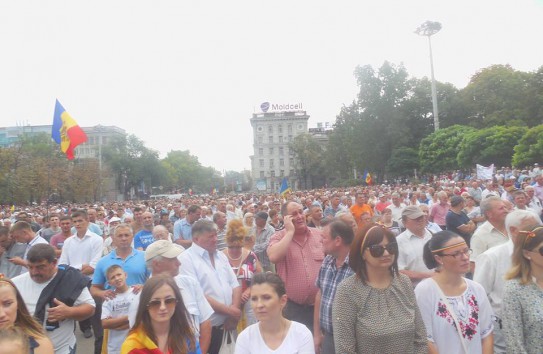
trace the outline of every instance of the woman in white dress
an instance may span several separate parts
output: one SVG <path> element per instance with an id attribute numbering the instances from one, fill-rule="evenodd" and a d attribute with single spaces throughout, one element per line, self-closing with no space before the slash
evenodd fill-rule
<path id="1" fill-rule="evenodd" d="M 428 341 L 429 353 L 448 353 L 452 354 L 461 353 L 468 354 L 493 353 L 493 330 L 492 311 L 484 289 L 481 285 L 463 277 L 469 270 L 469 258 L 471 251 L 462 237 L 449 231 L 442 231 L 433 235 L 432 239 L 425 244 L 423 258 L 426 265 L 429 269 L 437 269 L 435 275 L 420 282 L 415 289 L 415 293 L 422 317 L 426 326 Z"/>
<path id="2" fill-rule="evenodd" d="M 254 313 L 259 322 L 248 327 L 238 335 L 235 354 L 269 354 L 273 353 L 280 354 L 315 354 L 313 337 L 309 329 L 303 324 L 285 319 L 282 313 L 287 301 L 287 297 L 284 283 L 277 274 L 268 272 L 255 274 L 252 279 L 251 292 L 251 302 Z"/>

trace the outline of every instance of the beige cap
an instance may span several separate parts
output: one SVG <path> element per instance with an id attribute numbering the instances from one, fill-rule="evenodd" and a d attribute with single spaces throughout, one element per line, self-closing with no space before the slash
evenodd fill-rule
<path id="1" fill-rule="evenodd" d="M 402 217 L 406 217 L 410 219 L 416 219 L 420 217 L 425 215 L 425 214 L 418 206 L 412 205 L 413 206 L 408 206 L 403 209 L 402 213 Z"/>
<path id="2" fill-rule="evenodd" d="M 168 240 L 157 240 L 148 246 L 145 252 L 145 262 L 155 257 L 160 256 L 167 258 L 174 258 L 181 254 L 185 249 L 181 246 L 173 243 Z"/>

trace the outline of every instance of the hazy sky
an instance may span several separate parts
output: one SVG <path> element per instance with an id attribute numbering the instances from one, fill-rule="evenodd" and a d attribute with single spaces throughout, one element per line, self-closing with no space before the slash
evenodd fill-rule
<path id="1" fill-rule="evenodd" d="M 5 0 L 0 2 L 0 126 L 12 126 L 24 121 L 32 125 L 52 124 L 55 98 L 59 99 L 66 109 L 81 126 L 116 125 L 141 138 L 148 147 L 160 151 L 162 158 L 170 150 L 189 150 L 206 166 L 234 170 L 249 169 L 252 151 L 252 131 L 249 120 L 262 102 L 289 103 L 302 102 L 310 117 L 310 127 L 325 121 L 333 122 L 342 105 L 351 103 L 356 96 L 357 88 L 353 73 L 356 66 L 369 64 L 377 68 L 386 60 L 396 64 L 403 63 L 411 75 L 417 77 L 429 76 L 428 41 L 412 32 L 425 20 L 440 21 L 444 29 L 432 38 L 436 79 L 463 88 L 476 71 L 493 64 L 510 64 L 518 70 L 532 71 L 543 65 L 543 0 L 454 0 L 301 1 L 239 1 L 137 0 L 81 1 Z"/>

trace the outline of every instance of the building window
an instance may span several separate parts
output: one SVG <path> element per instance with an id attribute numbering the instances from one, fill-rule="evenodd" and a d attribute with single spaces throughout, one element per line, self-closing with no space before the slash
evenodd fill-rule
<path id="1" fill-rule="evenodd" d="M 260 178 L 264 178 L 265 177 L 264 172 L 265 171 L 260 171 Z"/>
<path id="2" fill-rule="evenodd" d="M 270 159 L 269 162 L 269 167 L 272 168 L 274 167 L 274 159 Z"/>
<path id="3" fill-rule="evenodd" d="M 268 139 L 269 143 L 273 143 L 273 136 L 269 136 Z"/>
<path id="4" fill-rule="evenodd" d="M 263 148 L 259 148 L 258 152 L 259 150 L 259 156 L 263 156 Z"/>
<path id="5" fill-rule="evenodd" d="M 290 166 L 294 166 L 294 158 L 290 157 L 292 158 L 289 158 L 289 162 Z"/>
<path id="6" fill-rule="evenodd" d="M 283 136 L 279 136 L 278 139 L 279 137 L 279 143 L 283 143 Z"/>
<path id="7" fill-rule="evenodd" d="M 284 170 L 280 170 L 280 176 L 283 177 L 284 177 Z"/>
<path id="8" fill-rule="evenodd" d="M 271 134 L 273 133 L 273 126 L 272 125 L 268 125 L 268 133 Z"/>
<path id="9" fill-rule="evenodd" d="M 291 134 L 292 132 L 292 126 L 290 123 L 288 126 L 288 133 Z"/>
<path id="10" fill-rule="evenodd" d="M 259 165 L 260 167 L 264 167 L 264 159 L 260 159 L 259 161 Z"/>
<path id="11" fill-rule="evenodd" d="M 284 148 L 283 147 L 279 147 L 279 154 L 281 157 L 284 153 Z"/>
<path id="12" fill-rule="evenodd" d="M 283 125 L 279 125 L 278 128 L 278 133 L 281 133 L 281 135 L 283 131 L 282 126 Z"/>
<path id="13" fill-rule="evenodd" d="M 102 136 L 101 140 L 101 144 L 107 144 L 107 138 L 106 136 Z"/>
<path id="14" fill-rule="evenodd" d="M 290 175 L 290 176 L 294 176 L 294 169 L 290 169 L 290 173 L 289 171 Z"/>
<path id="15" fill-rule="evenodd" d="M 259 144 L 263 144 L 263 136 L 258 136 L 258 142 Z"/>
<path id="16" fill-rule="evenodd" d="M 287 147 L 286 148 L 286 154 L 290 155 L 291 157 L 293 153 L 288 147 Z"/>
<path id="17" fill-rule="evenodd" d="M 279 161 L 279 164 L 282 168 L 284 165 L 284 159 L 281 158 Z"/>
<path id="18" fill-rule="evenodd" d="M 275 171 L 273 170 L 270 171 L 271 177 L 275 177 Z"/>
<path id="19" fill-rule="evenodd" d="M 274 154 L 274 149 L 275 148 L 271 147 L 269 149 L 269 154 L 272 155 Z"/>
<path id="20" fill-rule="evenodd" d="M 292 135 L 289 135 L 288 138 L 288 142 L 291 142 L 292 140 Z"/>

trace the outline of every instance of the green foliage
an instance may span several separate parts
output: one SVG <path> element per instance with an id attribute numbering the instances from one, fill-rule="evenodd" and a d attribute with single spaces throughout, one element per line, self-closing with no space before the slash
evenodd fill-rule
<path id="1" fill-rule="evenodd" d="M 418 150 L 413 148 L 405 147 L 400 147 L 393 150 L 391 157 L 387 163 L 387 175 L 392 176 L 410 175 L 414 170 L 419 168 L 419 163 Z"/>
<path id="2" fill-rule="evenodd" d="M 298 167 L 299 173 L 302 179 L 302 184 L 303 188 L 308 189 L 313 188 L 316 177 L 323 174 L 323 162 L 322 158 L 323 152 L 322 148 L 314 138 L 309 133 L 304 133 L 295 137 L 289 145 L 289 148 L 293 153 L 297 161 L 296 167 Z"/>
<path id="3" fill-rule="evenodd" d="M 171 189 L 180 189 L 186 192 L 191 188 L 193 192 L 204 193 L 209 193 L 215 187 L 220 187 L 224 183 L 221 178 L 220 173 L 211 167 L 205 167 L 201 165 L 196 156 L 191 155 L 189 150 L 182 151 L 177 150 L 168 152 L 167 157 L 162 160 L 161 164 L 167 172 L 169 182 L 166 185 Z"/>
<path id="4" fill-rule="evenodd" d="M 540 162 L 543 155 L 543 125 L 539 125 L 528 130 L 520 140 L 514 149 L 514 153 L 512 161 L 513 166 L 521 167 L 525 165 L 530 165 L 536 162 Z"/>
<path id="5" fill-rule="evenodd" d="M 464 135 L 474 131 L 475 129 L 470 127 L 458 125 L 456 125 L 443 129 L 441 129 L 429 135 L 421 141 L 419 151 L 419 159 L 422 172 L 437 172 L 458 169 L 459 167 L 456 157 Z"/>
<path id="6" fill-rule="evenodd" d="M 526 132 L 528 128 L 519 126 L 513 127 L 495 126 L 489 128 L 473 131 L 465 135 L 458 152 L 457 159 L 460 166 L 465 167 L 471 167 L 476 164 L 489 165 L 493 163 L 498 166 L 510 166 L 515 146 L 521 138 Z"/>

